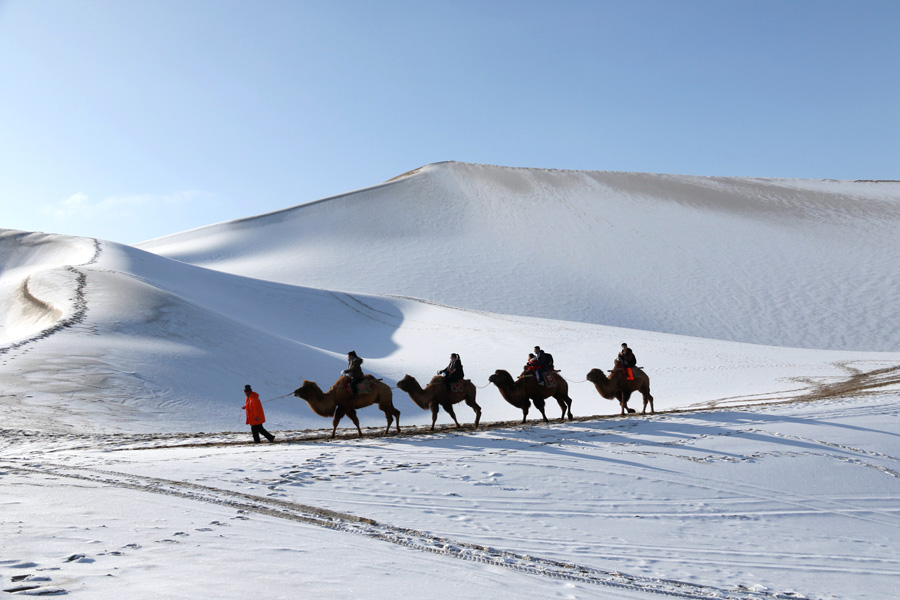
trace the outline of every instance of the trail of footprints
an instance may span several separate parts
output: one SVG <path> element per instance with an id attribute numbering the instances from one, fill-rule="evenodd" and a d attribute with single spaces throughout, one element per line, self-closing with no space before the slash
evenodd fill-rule
<path id="1" fill-rule="evenodd" d="M 185 482 L 133 475 L 98 469 L 45 464 L 6 464 L 4 468 L 22 474 L 48 475 L 96 482 L 134 490 L 174 496 L 234 508 L 237 512 L 231 519 L 248 520 L 248 514 L 261 514 L 357 535 L 451 558 L 502 567 L 537 576 L 695 600 L 806 600 L 802 595 L 755 590 L 740 586 L 730 589 L 724 589 L 678 581 L 649 578 L 532 556 L 450 539 L 411 529 L 390 525 L 354 515 L 277 499 L 258 496 Z M 24 570 L 23 577 L 4 590 L 10 593 L 33 595 L 63 595 L 67 590 L 52 585 L 52 579 L 34 563 L 7 561 L 15 568 Z M 103 553 L 96 556 L 114 556 L 141 549 L 139 545 L 130 545 L 116 551 Z M 97 560 L 82 554 L 73 554 L 66 561 L 72 565 Z M 189 533 L 177 532 L 155 543 L 177 543 Z M 194 530 L 208 535 L 226 523 L 214 520 L 210 526 Z M 48 580 L 28 580 L 32 575 L 29 569 L 33 569 Z"/>
<path id="2" fill-rule="evenodd" d="M 115 550 L 107 550 L 94 554 L 76 553 L 60 558 L 57 563 L 42 564 L 31 561 L 14 559 L 8 560 L 0 558 L 0 584 L 2 592 L 19 596 L 59 596 L 68 594 L 67 583 L 80 578 L 97 576 L 98 569 L 86 570 L 78 567 L 85 565 L 95 565 L 109 558 L 121 557 L 131 555 L 144 549 L 144 545 L 137 543 L 129 543 Z M 175 544 L 184 542 L 193 533 L 178 531 L 165 538 L 154 540 L 152 544 Z M 207 526 L 195 528 L 194 532 L 202 534 L 216 533 L 219 528 L 230 526 L 225 521 L 213 520 Z M 242 510 L 238 510 L 231 520 L 249 520 Z M 118 567 L 113 563 L 109 563 L 110 570 L 114 571 Z M 115 576 L 112 571 L 105 575 L 111 578 Z"/>

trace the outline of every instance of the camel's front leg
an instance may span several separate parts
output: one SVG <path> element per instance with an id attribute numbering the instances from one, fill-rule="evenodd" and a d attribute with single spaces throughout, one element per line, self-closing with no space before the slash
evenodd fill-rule
<path id="1" fill-rule="evenodd" d="M 441 406 L 434 400 L 431 406 L 432 416 L 431 432 L 435 431 L 435 425 L 439 410 Z M 388 422 L 388 430 L 390 425 L 390 419 Z"/>
<path id="2" fill-rule="evenodd" d="M 538 409 L 542 416 L 544 422 L 549 424 L 549 420 L 545 413 L 545 399 L 537 399 L 532 401 L 537 409 Z"/>
<path id="3" fill-rule="evenodd" d="M 345 414 L 345 410 L 341 406 L 337 406 L 335 410 L 333 421 L 333 430 L 331 436 L 332 439 L 334 439 L 336 434 L 336 430 L 340 421 Z"/>

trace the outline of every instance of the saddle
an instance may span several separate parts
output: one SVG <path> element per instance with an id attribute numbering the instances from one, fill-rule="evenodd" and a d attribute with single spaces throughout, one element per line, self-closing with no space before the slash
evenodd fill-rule
<path id="1" fill-rule="evenodd" d="M 372 392 L 372 383 L 368 377 L 360 381 L 357 385 L 357 396 L 360 396 L 368 394 Z M 352 394 L 352 390 L 349 377 L 345 377 L 345 387 L 348 393 Z"/>
<path id="2" fill-rule="evenodd" d="M 543 378 L 543 384 L 545 387 L 552 388 L 557 386 L 556 374 L 552 371 L 545 371 Z"/>
<path id="3" fill-rule="evenodd" d="M 465 390 L 464 380 L 454 381 L 449 383 L 449 389 L 450 393 L 463 393 Z"/>
<path id="4" fill-rule="evenodd" d="M 557 386 L 557 382 L 555 370 L 549 370 L 544 372 L 542 380 L 537 383 L 540 385 L 549 388 L 553 388 Z M 525 371 L 519 378 L 529 377 L 533 377 L 537 380 L 536 371 Z"/>

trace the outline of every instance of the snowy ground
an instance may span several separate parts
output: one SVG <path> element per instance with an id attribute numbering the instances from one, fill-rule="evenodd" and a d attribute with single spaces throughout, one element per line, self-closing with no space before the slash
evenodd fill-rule
<path id="1" fill-rule="evenodd" d="M 3 552 L 0 561 L 4 590 L 29 587 L 89 598 L 312 596 L 335 598 L 473 598 L 505 594 L 525 598 L 649 598 L 667 596 L 703 599 L 818 598 L 893 598 L 900 575 L 900 418 L 900 395 L 893 393 L 766 406 L 463 431 L 328 441 L 300 441 L 310 432 L 278 432 L 283 443 L 247 445 L 247 434 L 192 436 L 114 435 L 4 435 L 0 457 Z"/>
<path id="2" fill-rule="evenodd" d="M 330 598 L 515 598 L 881 599 L 895 596 L 900 574 L 900 372 L 899 183 L 809 182 L 527 170 L 446 163 L 421 169 L 383 185 L 276 213 L 204 228 L 132 247 L 99 240 L 0 229 L 0 591 L 11 595 L 62 594 L 86 598 L 287 598 L 317 594 Z M 329 388 L 352 348 L 365 358 L 364 369 L 391 385 L 402 433 L 383 436 L 384 418 L 374 406 L 360 411 L 366 437 L 357 440 L 347 420 L 332 441 L 329 423 L 289 394 L 306 378 Z M 535 343 L 551 351 L 569 386 L 575 420 L 561 423 L 555 402 L 548 403 L 549 425 L 505 402 L 487 377 L 498 368 L 517 374 Z M 442 411 L 437 434 L 429 434 L 430 415 L 394 386 L 407 373 L 426 383 L 452 352 L 459 352 L 478 394 L 483 426 L 472 431 L 473 411 L 459 404 L 460 431 Z M 657 414 L 618 417 L 618 404 L 601 398 L 585 378 L 590 368 L 607 368 L 624 340 L 650 376 Z M 240 411 L 247 382 L 260 392 L 277 444 L 252 445 Z"/>

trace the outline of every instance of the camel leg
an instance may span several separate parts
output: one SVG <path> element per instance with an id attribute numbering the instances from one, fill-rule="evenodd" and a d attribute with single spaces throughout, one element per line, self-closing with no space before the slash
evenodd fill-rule
<path id="1" fill-rule="evenodd" d="M 400 434 L 400 428 L 399 421 L 400 411 L 396 409 L 393 409 L 393 415 L 395 420 L 396 428 L 396 433 Z"/>
<path id="2" fill-rule="evenodd" d="M 391 424 L 393 423 L 393 416 L 390 410 L 383 410 L 386 418 L 386 429 L 383 435 L 387 435 L 390 431 Z"/>
<path id="3" fill-rule="evenodd" d="M 340 421 L 345 414 L 345 410 L 342 406 L 337 406 L 335 412 L 333 420 L 333 430 L 331 436 L 332 440 L 336 434 L 336 430 Z"/>
<path id="4" fill-rule="evenodd" d="M 442 406 L 445 410 L 451 417 L 456 425 L 457 429 L 461 428 L 454 411 L 452 404 L 448 402 Z"/>
<path id="5" fill-rule="evenodd" d="M 352 408 L 346 409 L 347 415 L 349 417 L 356 427 L 360 438 L 363 437 L 360 426 L 358 418 L 356 414 L 356 410 Z"/>
<path id="6" fill-rule="evenodd" d="M 646 409 L 649 402 L 651 414 L 655 414 L 655 412 L 652 395 L 650 395 L 649 390 L 643 393 L 643 409 L 642 414 L 646 414 Z"/>
<path id="7" fill-rule="evenodd" d="M 522 424 L 525 424 L 527 421 L 527 417 L 529 410 L 529 405 L 527 405 L 523 407 L 523 419 Z"/>
<path id="8" fill-rule="evenodd" d="M 538 399 L 533 401 L 534 405 L 540 412 L 545 423 L 549 423 L 549 419 L 547 417 L 545 413 L 545 399 Z"/>
<path id="9" fill-rule="evenodd" d="M 432 420 L 431 431 L 433 432 L 435 429 L 435 425 L 439 410 L 439 405 L 437 402 L 433 402 L 431 406 L 432 416 Z"/>
<path id="10" fill-rule="evenodd" d="M 566 414 L 566 408 L 565 401 L 560 398 L 555 398 L 558 404 L 562 411 L 561 418 L 561 420 L 565 420 Z"/>
<path id="11" fill-rule="evenodd" d="M 475 412 L 474 428 L 478 429 L 477 428 L 480 421 L 482 411 L 479 405 L 473 400 L 465 400 L 466 404 L 470 406 Z"/>

